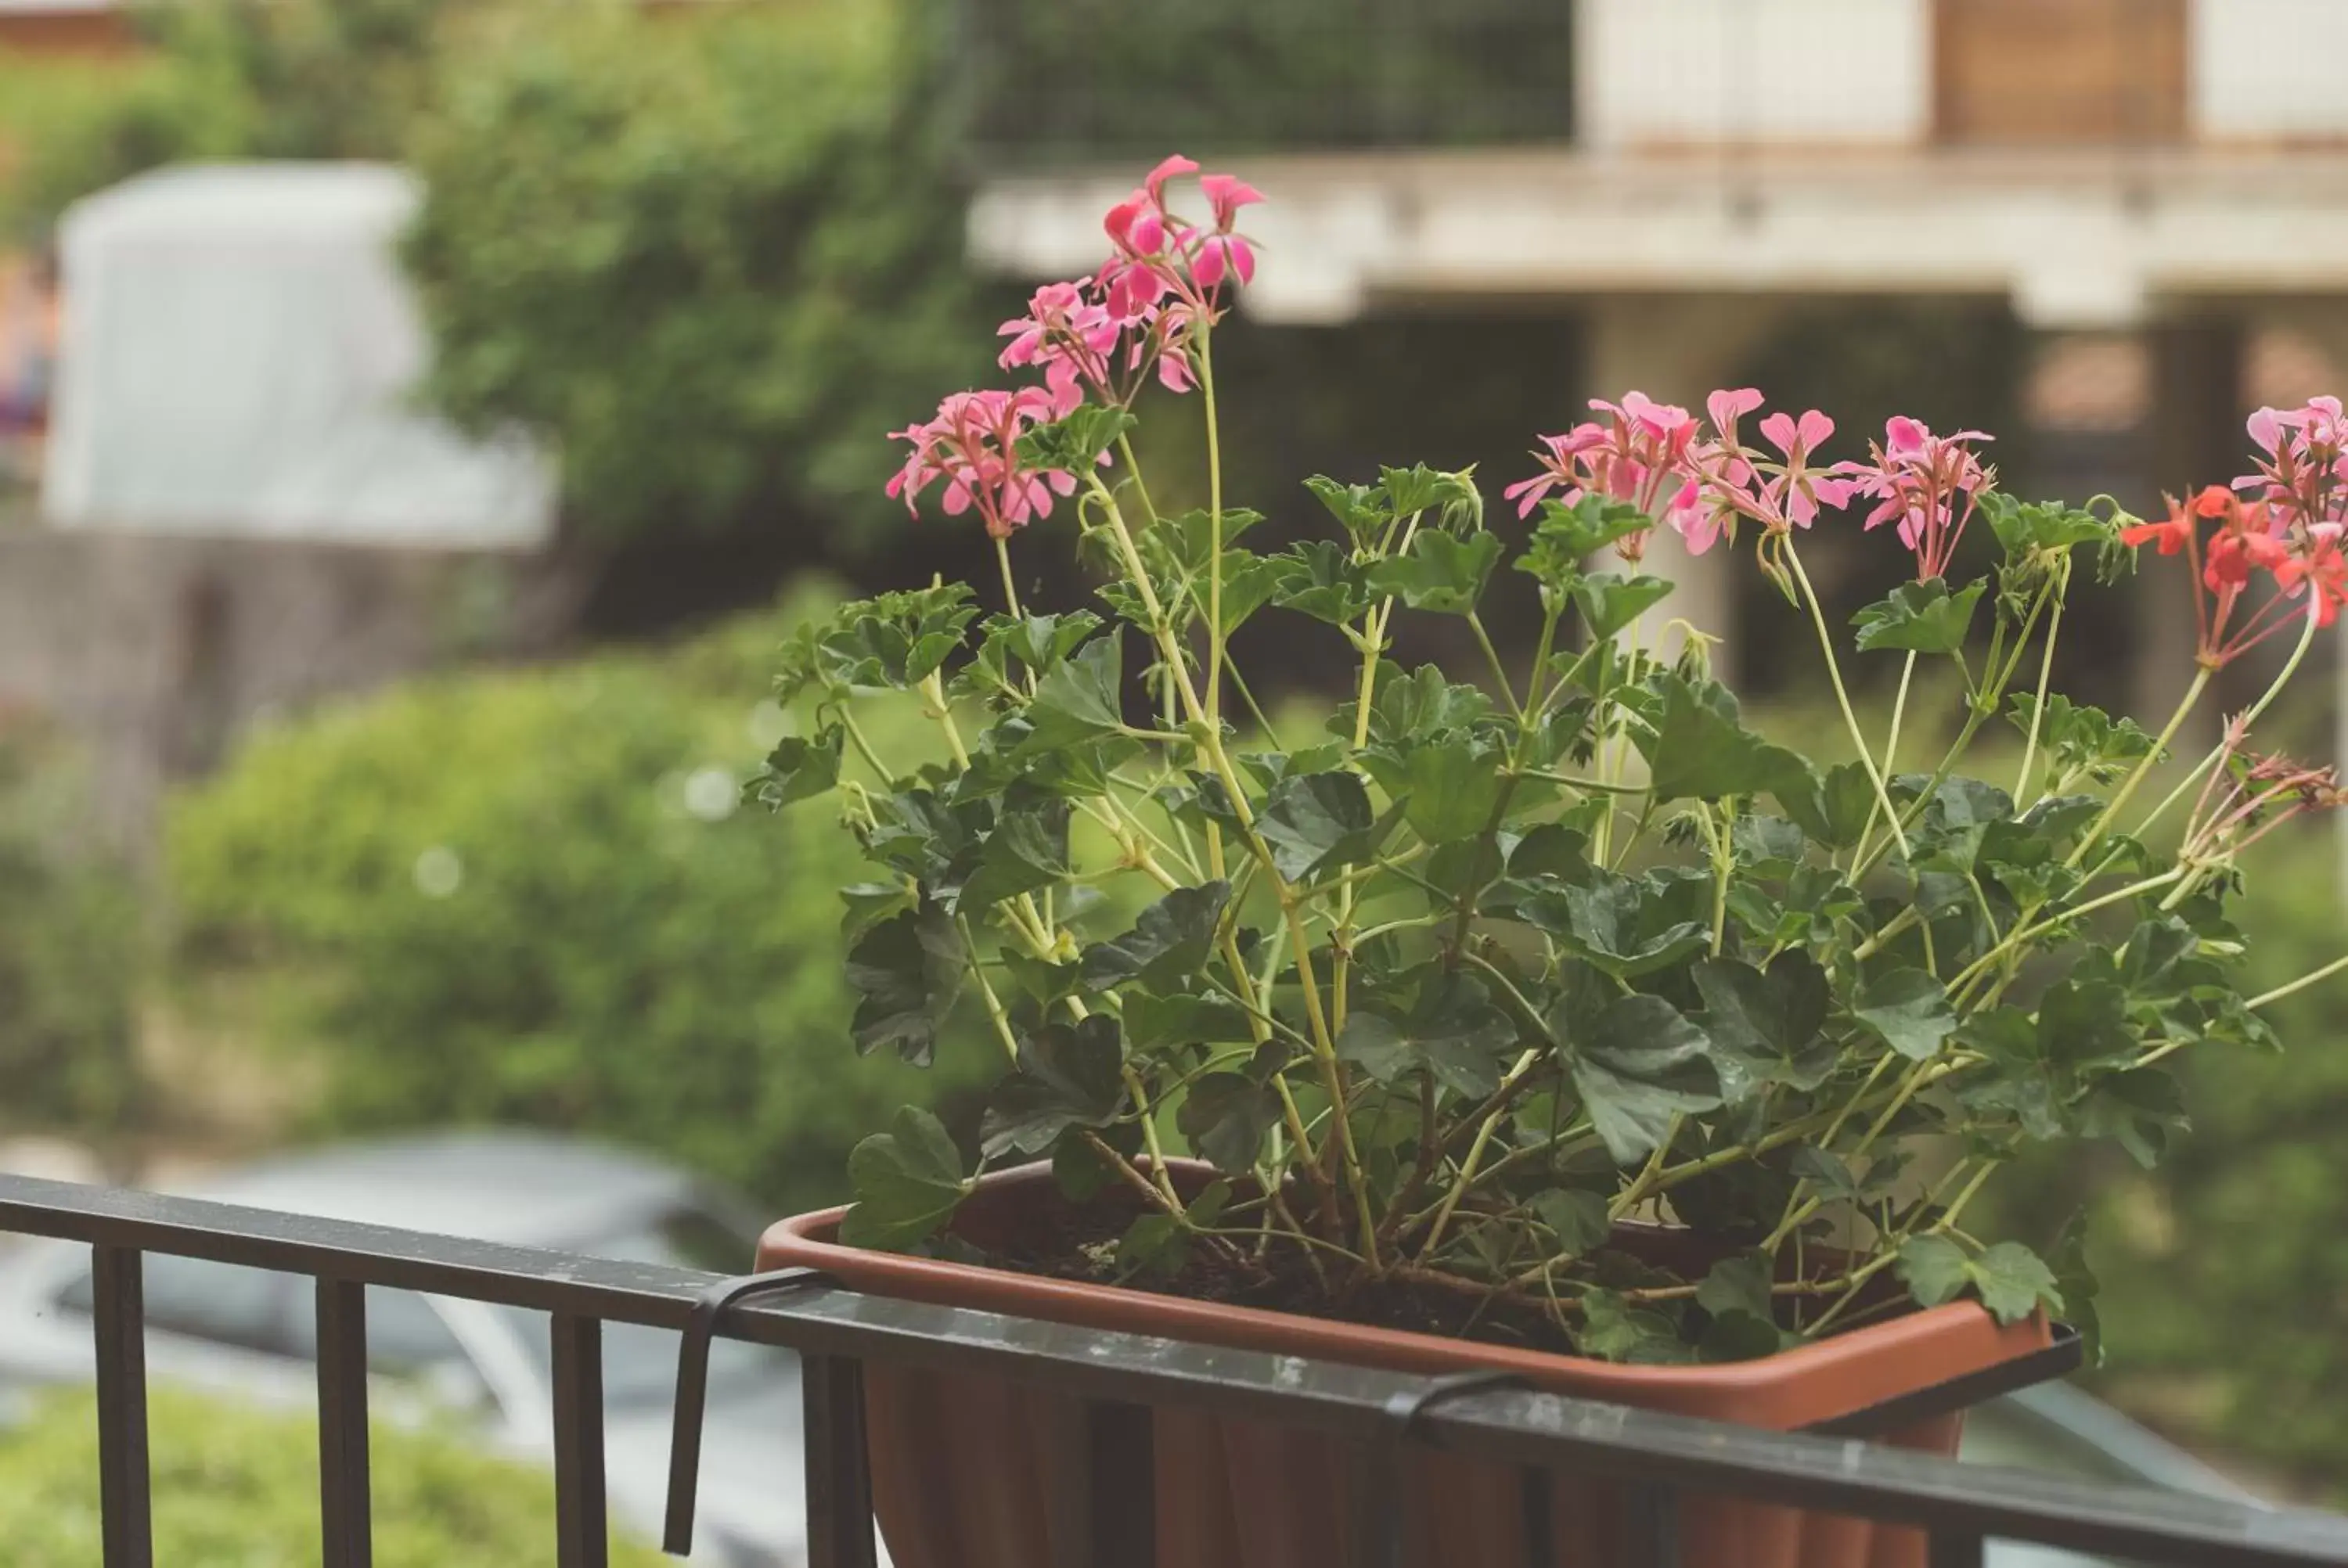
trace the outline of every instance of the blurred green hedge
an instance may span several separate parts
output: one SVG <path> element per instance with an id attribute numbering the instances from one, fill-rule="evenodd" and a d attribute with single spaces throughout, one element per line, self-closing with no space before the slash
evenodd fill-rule
<path id="1" fill-rule="evenodd" d="M 338 707 L 252 739 L 222 774 L 174 804 L 167 845 L 181 997 L 197 1016 L 248 1031 L 325 1079 L 310 1131 L 317 1135 L 451 1122 L 513 1122 L 595 1133 L 653 1151 L 789 1206 L 843 1197 L 846 1151 L 908 1100 L 936 1105 L 999 1067 L 983 1036 L 949 1044 L 929 1073 L 852 1052 L 837 887 L 858 879 L 856 845 L 833 822 L 837 802 L 811 801 L 778 818 L 737 804 L 740 787 L 785 720 L 761 700 L 788 611 L 749 617 L 667 651 L 600 653 L 565 665 L 449 675 Z M 873 713 L 876 741 L 911 760 L 934 743 L 919 716 Z"/>
<path id="2" fill-rule="evenodd" d="M 0 1132 L 28 1130 L 105 1137 L 142 1109 L 143 1092 L 137 1059 L 137 999 L 146 958 L 141 910 L 129 873 L 90 840 L 81 820 L 88 779 L 83 760 L 63 737 L 46 725 L 16 714 L 0 720 Z"/>
<path id="3" fill-rule="evenodd" d="M 149 1395 L 155 1562 L 221 1568 L 297 1568 L 318 1557 L 317 1439 L 315 1419 L 260 1411 L 160 1387 Z M 523 1568 L 553 1561 L 554 1488 L 551 1473 L 490 1457 L 452 1438 L 377 1423 L 370 1441 L 374 1562 L 381 1568 Z M 43 1398 L 24 1421 L 0 1428 L 0 1536 L 10 1568 L 85 1568 L 100 1557 L 101 1532 L 95 1400 L 86 1393 Z M 611 1560 L 615 1568 L 653 1568 L 666 1561 L 650 1547 L 614 1535 Z"/>

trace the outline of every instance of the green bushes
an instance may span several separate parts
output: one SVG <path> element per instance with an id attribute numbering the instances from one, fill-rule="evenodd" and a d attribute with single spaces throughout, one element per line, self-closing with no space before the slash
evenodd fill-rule
<path id="1" fill-rule="evenodd" d="M 938 1097 L 994 1069 L 984 1040 L 951 1042 L 930 1074 L 852 1054 L 835 886 L 854 878 L 855 850 L 814 802 L 780 818 L 736 806 L 739 788 L 783 720 L 770 703 L 756 707 L 784 620 L 764 614 L 666 652 L 603 654 L 561 666 L 436 679 L 253 738 L 220 778 L 177 803 L 169 825 L 168 856 L 180 927 L 178 961 L 194 997 L 324 1071 L 314 1129 L 322 1133 L 447 1122 L 511 1122 L 592 1132 L 659 1152 L 787 1204 L 839 1194 L 847 1147 L 901 1102 Z M 927 734 L 875 736 L 901 755 L 920 756 Z"/>
<path id="2" fill-rule="evenodd" d="M 142 921 L 129 875 L 72 833 L 87 782 L 77 755 L 53 733 L 18 719 L 0 726 L 0 1131 L 24 1129 L 97 1134 L 117 1132 L 141 1098 L 135 1050 L 135 991 L 143 966 Z"/>
<path id="3" fill-rule="evenodd" d="M 775 513 L 882 519 L 891 453 L 876 435 L 985 366 L 969 352 L 960 194 L 952 187 L 922 31 L 910 4 L 826 0 L 814 5 L 748 8 L 682 26 L 623 15 L 514 26 L 455 67 L 413 149 L 430 195 L 407 251 L 438 345 L 429 395 L 443 411 L 473 428 L 524 427 L 562 452 L 569 507 L 582 523 L 604 531 L 770 521 Z"/>
<path id="4" fill-rule="evenodd" d="M 149 1397 L 155 1561 L 165 1563 L 292 1568 L 318 1561 L 317 1439 L 314 1419 L 261 1412 L 159 1387 Z M 370 1442 L 374 1562 L 381 1568 L 521 1568 L 552 1562 L 554 1491 L 551 1474 L 487 1456 L 447 1437 L 377 1424 Z M 23 1423 L 0 1430 L 0 1532 L 12 1568 L 79 1568 L 98 1560 L 101 1540 L 95 1401 L 85 1395 L 46 1398 Z M 649 1547 L 615 1538 L 611 1557 L 615 1568 L 653 1568 L 664 1560 Z"/>

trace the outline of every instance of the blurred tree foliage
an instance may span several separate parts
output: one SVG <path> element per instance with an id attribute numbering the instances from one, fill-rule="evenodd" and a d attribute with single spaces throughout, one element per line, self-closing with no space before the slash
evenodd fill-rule
<path id="1" fill-rule="evenodd" d="M 549 23 L 526 13 L 453 67 L 412 148 L 430 197 L 407 251 L 438 346 L 428 396 L 466 425 L 526 427 L 561 452 L 571 509 L 588 528 L 612 531 L 778 524 L 808 515 L 871 520 L 891 515 L 880 490 L 895 460 L 879 434 L 917 416 L 942 393 L 986 371 L 963 262 L 963 199 L 952 179 L 925 34 L 908 7 L 890 0 L 822 0 L 798 5 L 734 7 L 688 24 L 616 13 Z"/>
<path id="2" fill-rule="evenodd" d="M 74 832 L 88 780 L 76 753 L 53 731 L 18 716 L 0 723 L 0 1131 L 22 1127 L 102 1135 L 118 1130 L 142 1100 L 136 1050 L 136 1004 L 143 949 L 139 909 L 129 876 Z"/>
<path id="3" fill-rule="evenodd" d="M 847 1149 L 909 1098 L 937 1105 L 997 1069 L 991 1042 L 975 1034 L 953 1041 L 926 1075 L 850 1050 L 839 906 L 825 890 L 857 879 L 855 845 L 810 802 L 778 820 L 737 804 L 740 786 L 785 719 L 760 700 L 786 621 L 768 612 L 663 652 L 612 653 L 546 669 L 464 674 L 428 681 L 256 736 L 221 776 L 179 801 L 169 823 L 168 858 L 185 1000 L 201 1021 L 234 1024 L 324 1070 L 314 1131 L 322 1134 L 455 1122 L 515 1122 L 592 1132 L 665 1154 L 783 1204 L 808 1206 L 840 1194 Z M 874 735 L 893 755 L 920 758 L 933 725 L 915 733 Z"/>
<path id="4" fill-rule="evenodd" d="M 296 1568 L 318 1559 L 318 1459 L 315 1419 L 256 1410 L 159 1386 L 149 1396 L 155 1561 L 167 1563 Z M 553 1481 L 547 1471 L 493 1458 L 454 1437 L 378 1422 L 369 1444 L 374 1562 L 381 1568 L 515 1568 L 552 1563 Z M 93 1399 L 86 1394 L 44 1398 L 26 1419 L 0 1431 L 0 1532 L 11 1568 L 77 1568 L 98 1560 L 101 1543 L 97 1426 Z M 615 1568 L 653 1568 L 665 1561 L 650 1547 L 614 1532 L 611 1560 Z"/>
<path id="5" fill-rule="evenodd" d="M 2334 977 L 2264 1009 L 2287 1046 L 2280 1056 L 2186 1053 L 2185 1095 L 2194 1125 L 2153 1172 L 2107 1158 L 2034 1175 L 2005 1196 L 2054 1217 L 2085 1204 L 2115 1387 L 2154 1417 L 2292 1471 L 2336 1501 L 2347 1499 L 2348 1409 L 2338 1395 L 2348 1384 L 2348 1144 L 2338 1130 L 2348 1123 L 2348 977 Z M 2280 988 L 2348 951 L 2348 922 L 2339 893 L 2340 845 L 2328 828 L 2313 826 L 2269 840 L 2247 871 L 2253 895 L 2246 908 L 2247 967 L 2258 989 Z"/>

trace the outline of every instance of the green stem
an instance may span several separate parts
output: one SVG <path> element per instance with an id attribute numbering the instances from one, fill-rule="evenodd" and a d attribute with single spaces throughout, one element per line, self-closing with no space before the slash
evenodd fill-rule
<path id="1" fill-rule="evenodd" d="M 1892 833 L 1903 854 L 1907 853 L 1907 842 L 1897 809 L 1892 805 L 1882 776 L 1874 761 L 1848 695 L 1820 601 L 1797 551 L 1788 538 L 1785 553 L 1810 610 L 1835 695 L 1861 763 L 1875 791 L 1878 804 L 1891 826 Z"/>
<path id="2" fill-rule="evenodd" d="M 1007 614 L 1017 619 L 1022 614 L 1020 602 L 1009 558 L 1007 539 L 997 536 L 994 541 L 1004 591 Z"/>
<path id="3" fill-rule="evenodd" d="M 2215 672 L 2213 666 L 2199 666 L 2188 688 L 2145 757 L 2139 761 L 2065 861 L 2065 867 L 2075 867 L 2114 821 L 2131 798 L 2147 774 L 2163 755 L 2209 683 Z M 2189 784 L 2209 764 L 2206 762 L 2193 770 L 2185 783 Z M 2210 759 L 2222 755 L 2222 747 Z"/>
<path id="4" fill-rule="evenodd" d="M 1465 618 L 1486 660 L 1499 691 L 1512 715 L 1522 721 L 1526 712 L 1514 692 L 1513 684 L 1478 614 L 1471 610 Z"/>
<path id="5" fill-rule="evenodd" d="M 1888 775 L 1894 774 L 1896 756 L 1917 655 L 1911 649 L 1905 657 L 1889 727 L 1881 770 Z M 1867 842 L 1872 834 L 1880 803 L 1879 796 L 1879 802 L 1871 804 L 1857 844 L 1854 847 L 1852 863 L 1855 866 L 1864 858 Z"/>
<path id="6" fill-rule="evenodd" d="M 2030 723 L 2027 728 L 2024 754 L 2017 775 L 2013 797 L 2019 808 L 2024 802 L 2034 765 L 2044 708 L 2051 680 L 2051 667 L 2059 631 L 2065 600 L 2059 591 L 2054 600 L 2048 630 L 2043 648 L 2041 666 Z"/>
<path id="7" fill-rule="evenodd" d="M 1197 322 L 1196 336 L 1209 463 L 1210 548 L 1210 562 L 1209 634 L 1210 652 L 1206 685 L 1205 707 L 1210 728 L 1219 723 L 1220 675 L 1224 661 L 1224 632 L 1221 610 L 1223 530 L 1222 483 L 1215 380 L 1211 357 L 1211 329 L 1202 315 Z"/>
<path id="8" fill-rule="evenodd" d="M 2264 1007 L 2348 969 L 2348 956 L 2343 956 L 2300 978 L 2250 999 L 2246 1005 L 2254 1009 Z"/>

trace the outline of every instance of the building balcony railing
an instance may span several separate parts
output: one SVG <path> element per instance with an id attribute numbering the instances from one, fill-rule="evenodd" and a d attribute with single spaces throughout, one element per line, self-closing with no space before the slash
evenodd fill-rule
<path id="1" fill-rule="evenodd" d="M 1096 1445 L 1091 1563 L 1117 1568 L 1148 1561 L 1149 1473 L 1145 1407 L 1183 1404 L 1314 1429 L 1355 1440 L 1365 1467 L 1392 1463 L 1400 1444 L 1420 1444 L 1542 1471 L 1607 1476 L 1632 1489 L 1626 1568 L 1673 1568 L 1679 1496 L 1723 1492 L 1924 1528 L 1935 1568 L 1978 1565 L 1992 1538 L 2038 1542 L 2131 1560 L 2214 1568 L 2348 1563 L 2348 1518 L 1965 1465 L 1838 1436 L 1756 1430 L 1524 1391 L 1447 1389 L 1436 1407 L 1426 1379 L 1333 1364 L 1220 1350 L 856 1295 L 811 1276 L 744 1298 L 741 1284 L 688 1269 L 596 1259 L 149 1194 L 0 1177 L 0 1231 L 85 1243 L 92 1248 L 105 1568 L 150 1568 L 141 1258 L 160 1254 L 282 1271 L 315 1281 L 323 1561 L 332 1568 L 363 1568 L 370 1560 L 366 1288 L 375 1285 L 496 1303 L 550 1314 L 558 1505 L 551 1530 L 562 1568 L 595 1568 L 606 1560 L 600 1339 L 604 1322 L 685 1331 L 671 1522 L 689 1522 L 701 1380 L 694 1358 L 715 1335 L 795 1350 L 801 1356 L 809 1568 L 870 1568 L 876 1558 L 863 1420 L 862 1368 L 871 1362 L 986 1372 L 1088 1400 L 1102 1432 L 1139 1439 Z M 1364 1564 L 1397 1562 L 1391 1532 L 1362 1531 Z"/>

